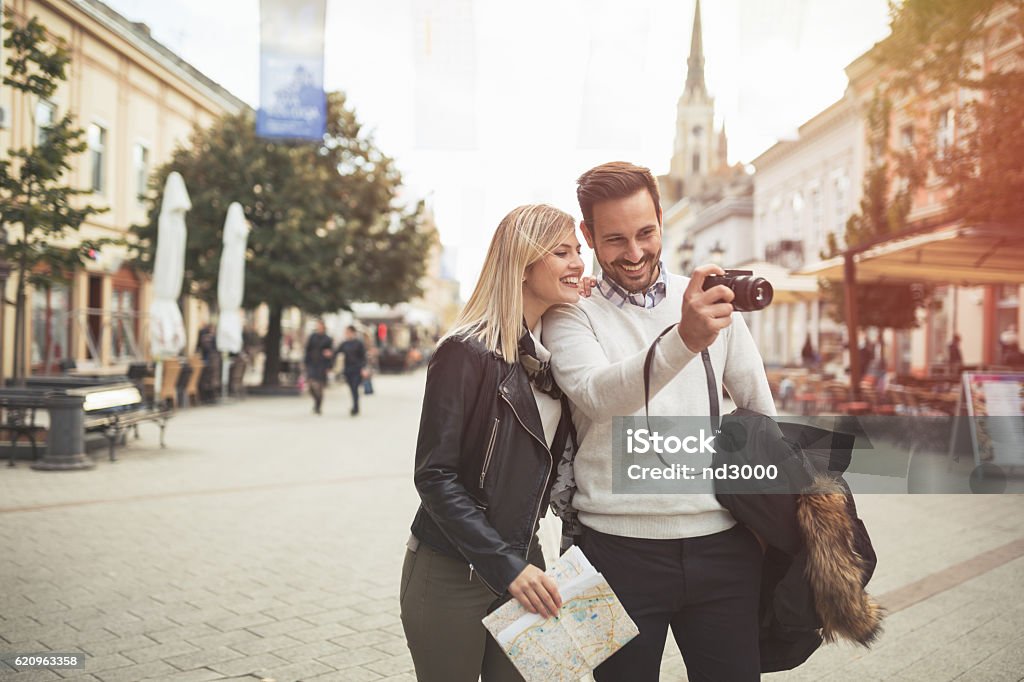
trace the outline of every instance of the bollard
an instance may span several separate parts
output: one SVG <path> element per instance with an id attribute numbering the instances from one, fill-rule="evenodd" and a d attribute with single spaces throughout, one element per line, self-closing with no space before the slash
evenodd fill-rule
<path id="1" fill-rule="evenodd" d="M 46 394 L 44 401 L 49 412 L 50 422 L 46 452 L 42 459 L 33 463 L 31 468 L 39 470 L 77 470 L 94 468 L 95 464 L 84 452 L 84 396 L 70 395 L 60 392 L 51 392 Z"/>

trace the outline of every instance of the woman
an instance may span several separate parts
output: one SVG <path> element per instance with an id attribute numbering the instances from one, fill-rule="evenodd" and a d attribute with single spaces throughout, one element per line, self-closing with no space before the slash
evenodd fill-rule
<path id="1" fill-rule="evenodd" d="M 403 568 L 400 595 L 402 620 L 419 682 L 501 681 L 522 679 L 479 621 L 509 594 L 530 612 L 553 616 L 561 605 L 556 583 L 543 572 L 544 564 L 536 534 L 539 519 L 547 505 L 554 467 L 552 452 L 561 453 L 570 435 L 571 420 L 547 366 L 548 353 L 539 343 L 542 314 L 552 305 L 579 301 L 583 269 L 572 216 L 545 204 L 517 207 L 502 220 L 491 242 L 478 284 L 451 332 L 441 342 L 429 362 L 416 454 L 415 483 L 421 498 Z"/>

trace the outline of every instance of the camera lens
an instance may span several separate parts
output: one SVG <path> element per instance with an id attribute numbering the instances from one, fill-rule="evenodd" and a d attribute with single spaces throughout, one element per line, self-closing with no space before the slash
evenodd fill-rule
<path id="1" fill-rule="evenodd" d="M 761 310 L 769 305 L 772 301 L 774 292 L 772 286 L 766 279 L 759 277 L 742 276 L 736 278 L 733 284 L 735 296 L 733 303 L 734 309 L 744 312 Z"/>

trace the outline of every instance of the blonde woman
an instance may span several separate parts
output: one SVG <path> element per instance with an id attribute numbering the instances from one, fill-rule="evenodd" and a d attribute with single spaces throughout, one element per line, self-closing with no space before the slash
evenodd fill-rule
<path id="1" fill-rule="evenodd" d="M 555 582 L 543 572 L 544 564 L 536 533 L 547 504 L 555 466 L 552 452 L 561 453 L 572 429 L 569 412 L 547 366 L 549 355 L 539 342 L 541 317 L 549 307 L 561 303 L 576 304 L 584 287 L 583 265 L 571 215 L 547 205 L 529 205 L 516 208 L 503 219 L 493 236 L 478 284 L 451 332 L 442 340 L 429 363 L 416 453 L 415 482 L 422 502 L 414 520 L 403 569 L 400 594 L 402 620 L 419 682 L 497 682 L 522 679 L 479 621 L 506 597 L 515 598 L 528 612 L 555 615 L 562 604 Z"/>

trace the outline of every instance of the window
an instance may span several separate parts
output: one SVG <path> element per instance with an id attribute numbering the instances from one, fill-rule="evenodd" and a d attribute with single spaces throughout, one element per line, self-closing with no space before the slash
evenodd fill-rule
<path id="1" fill-rule="evenodd" d="M 954 112 L 952 107 L 946 107 L 939 112 L 936 123 L 935 145 L 937 153 L 942 156 L 947 148 L 951 146 L 953 142 L 954 128 Z"/>
<path id="2" fill-rule="evenodd" d="M 701 161 L 699 153 L 694 153 L 692 159 L 692 171 L 695 173 L 700 173 L 701 169 Z"/>
<path id="3" fill-rule="evenodd" d="M 140 204 L 145 198 L 147 188 L 149 169 L 149 149 L 144 144 L 136 143 L 133 149 L 133 167 L 136 185 L 136 199 Z"/>
<path id="4" fill-rule="evenodd" d="M 69 344 L 71 325 L 70 305 L 71 297 L 68 285 L 53 284 L 49 287 L 39 287 L 34 289 L 32 295 L 32 343 L 31 352 L 33 371 L 43 374 L 49 374 L 55 372 L 62 361 L 71 357 Z"/>
<path id="5" fill-rule="evenodd" d="M 820 235 L 822 228 L 822 200 L 820 188 L 816 185 L 810 189 L 811 223 L 811 228 L 813 233 L 816 237 Z"/>
<path id="6" fill-rule="evenodd" d="M 40 145 L 45 142 L 46 134 L 46 128 L 53 124 L 56 114 L 56 106 L 51 102 L 42 99 L 36 104 L 35 115 L 35 126 L 36 132 L 35 136 L 36 144 Z"/>
<path id="7" fill-rule="evenodd" d="M 849 210 L 847 193 L 849 181 L 845 172 L 841 172 L 834 177 L 835 204 L 834 229 L 842 235 L 847 219 Z"/>
<path id="8" fill-rule="evenodd" d="M 914 146 L 914 130 L 912 125 L 905 125 L 900 130 L 900 144 L 901 148 L 906 149 L 910 148 Z"/>
<path id="9" fill-rule="evenodd" d="M 692 129 L 692 134 L 694 138 L 700 138 L 703 132 L 703 128 L 699 125 L 695 125 Z"/>
<path id="10" fill-rule="evenodd" d="M 123 288 L 116 286 L 112 289 L 111 306 L 111 325 L 112 329 L 111 338 L 113 356 L 118 359 L 123 359 L 137 356 L 137 343 L 138 291 L 134 288 Z"/>
<path id="11" fill-rule="evenodd" d="M 91 162 L 91 188 L 93 192 L 104 192 L 106 179 L 104 171 L 105 155 L 105 148 L 107 140 L 107 130 L 98 124 L 92 123 L 89 127 L 87 133 L 87 140 Z"/>

